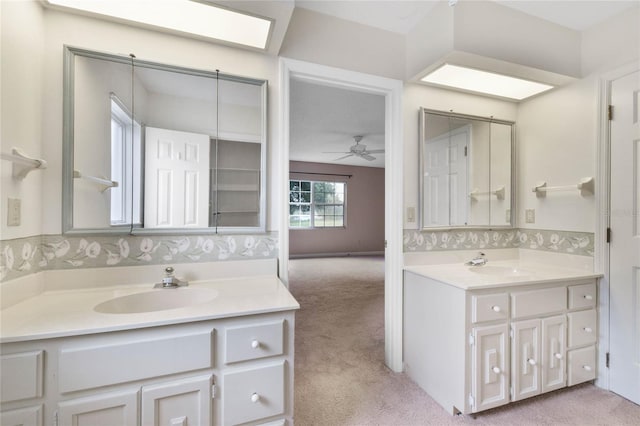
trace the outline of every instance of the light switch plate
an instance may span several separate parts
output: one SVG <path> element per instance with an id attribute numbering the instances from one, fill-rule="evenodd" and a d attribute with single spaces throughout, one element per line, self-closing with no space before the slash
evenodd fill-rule
<path id="1" fill-rule="evenodd" d="M 21 200 L 13 198 L 8 198 L 8 202 L 7 204 L 8 208 L 7 215 L 7 226 L 19 226 L 21 221 Z"/>
<path id="2" fill-rule="evenodd" d="M 528 223 L 535 223 L 535 209 L 526 209 L 525 212 L 525 222 Z"/>

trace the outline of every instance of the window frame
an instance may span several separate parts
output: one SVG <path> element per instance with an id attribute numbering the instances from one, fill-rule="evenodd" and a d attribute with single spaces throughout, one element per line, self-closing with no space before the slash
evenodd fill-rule
<path id="1" fill-rule="evenodd" d="M 288 223 L 291 230 L 317 230 L 340 229 L 346 229 L 347 225 L 347 181 L 325 181 L 305 179 L 289 179 L 289 210 L 288 214 L 289 218 Z M 343 184 L 343 199 L 342 203 L 315 203 L 315 196 L 316 192 L 314 188 L 316 183 Z M 326 206 L 342 207 L 342 224 L 337 226 L 317 226 L 315 221 L 316 213 L 316 206 L 328 207 Z M 309 182 L 310 186 L 309 193 L 310 202 L 291 202 L 291 194 L 293 191 L 291 188 L 291 182 Z M 309 205 L 309 226 L 291 226 L 291 216 L 303 216 L 299 215 L 291 215 L 291 205 L 296 205 L 300 206 Z M 296 192 L 307 192 L 300 189 Z M 323 218 L 328 215 L 322 214 Z M 333 217 L 340 216 L 334 214 Z M 335 189 L 332 194 L 335 195 Z"/>

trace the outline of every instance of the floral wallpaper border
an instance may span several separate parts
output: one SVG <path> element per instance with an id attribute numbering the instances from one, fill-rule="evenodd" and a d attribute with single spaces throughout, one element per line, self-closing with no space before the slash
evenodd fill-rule
<path id="1" fill-rule="evenodd" d="M 197 235 L 181 236 L 177 235 L 165 236 L 152 235 L 146 236 L 78 236 L 44 235 L 0 241 L 0 281 L 6 281 L 43 270 L 106 267 L 111 266 L 131 266 L 161 264 L 169 262 L 176 263 L 207 262 L 260 258 L 275 258 L 278 254 L 278 241 L 276 233 L 250 235 Z"/>
<path id="2" fill-rule="evenodd" d="M 520 248 L 587 256 L 594 256 L 594 233 L 563 231 L 527 229 L 514 229 L 512 230 L 459 230 L 437 231 L 404 230 L 404 252 L 442 251 L 453 250 L 510 248 Z"/>

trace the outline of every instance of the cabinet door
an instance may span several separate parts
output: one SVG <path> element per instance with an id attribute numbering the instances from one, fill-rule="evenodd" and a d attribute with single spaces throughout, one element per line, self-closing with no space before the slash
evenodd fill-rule
<path id="1" fill-rule="evenodd" d="M 509 381 L 508 342 L 508 327 L 506 323 L 498 325 L 474 328 L 472 332 L 474 343 L 472 347 L 472 395 L 473 399 L 472 412 L 477 412 L 509 403 L 508 385 Z"/>
<path id="2" fill-rule="evenodd" d="M 541 340 L 540 320 L 534 318 L 533 320 L 521 321 L 512 324 L 513 339 L 512 346 L 512 369 L 511 369 L 513 388 L 513 400 L 515 401 L 537 395 L 541 392 L 540 375 L 540 338 Z"/>
<path id="3" fill-rule="evenodd" d="M 98 394 L 93 396 L 60 402 L 58 415 L 60 425 L 87 426 L 110 426 L 114 425 L 135 426 L 138 421 L 138 389 L 132 389 L 127 391 Z"/>
<path id="4" fill-rule="evenodd" d="M 207 425 L 211 424 L 211 397 L 212 375 L 197 377 L 146 386 L 142 387 L 142 426 L 150 425 L 175 426 L 188 426 Z"/>
<path id="5" fill-rule="evenodd" d="M 546 392 L 564 387 L 566 383 L 565 373 L 566 365 L 565 355 L 566 351 L 566 319 L 565 315 L 542 319 L 542 351 L 541 355 L 542 371 L 542 392 Z"/>
<path id="6" fill-rule="evenodd" d="M 0 425 L 7 426 L 43 426 L 43 406 L 38 404 L 38 406 L 30 407 L 14 410 L 5 411 L 0 414 Z"/>

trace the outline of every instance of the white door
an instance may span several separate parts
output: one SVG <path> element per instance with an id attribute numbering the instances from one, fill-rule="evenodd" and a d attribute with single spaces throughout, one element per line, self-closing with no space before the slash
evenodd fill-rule
<path id="1" fill-rule="evenodd" d="M 542 319 L 542 341 L 541 352 L 542 392 L 546 392 L 564 387 L 566 384 L 565 370 L 566 364 L 565 360 L 566 344 L 566 319 L 565 314 L 553 317 Z"/>
<path id="2" fill-rule="evenodd" d="M 161 228 L 188 227 L 203 228 L 208 227 L 209 189 L 209 161 L 210 139 L 207 135 L 147 127 L 145 142 L 145 183 L 144 228 Z"/>
<path id="3" fill-rule="evenodd" d="M 513 401 L 535 396 L 541 392 L 539 365 L 540 345 L 541 334 L 540 325 L 540 320 L 534 319 L 532 320 L 522 321 L 516 322 L 511 325 L 513 334 L 512 347 L 512 366 L 511 370 L 513 391 Z"/>
<path id="4" fill-rule="evenodd" d="M 472 348 L 472 389 L 473 395 L 472 412 L 477 412 L 509 403 L 509 394 L 508 390 L 509 380 L 509 374 L 508 333 L 507 323 L 498 325 L 474 328 L 472 331 L 474 339 L 474 344 Z"/>
<path id="5" fill-rule="evenodd" d="M 429 140 L 425 141 L 425 156 L 424 160 L 425 166 L 423 179 L 427 194 L 424 199 L 425 226 L 441 226 L 464 225 L 467 221 L 468 204 L 467 173 L 467 155 L 470 127 L 465 125 L 464 127 Z"/>
<path id="6" fill-rule="evenodd" d="M 610 390 L 640 404 L 640 194 L 640 72 L 636 71 L 611 83 L 611 105 L 613 105 L 613 117 L 610 123 L 611 166 L 610 217 L 611 236 L 610 257 Z"/>
<path id="7" fill-rule="evenodd" d="M 211 425 L 212 415 L 211 411 L 212 407 L 211 399 L 212 375 L 207 375 L 146 386 L 142 387 L 142 403 L 141 426 L 158 426 L 162 425 L 177 426 L 190 426 Z"/>
<path id="8" fill-rule="evenodd" d="M 103 393 L 87 397 L 66 401 L 60 402 L 59 407 L 59 423 L 63 425 L 86 426 L 110 426 L 114 425 L 131 426 L 137 425 L 138 421 L 138 389 L 131 389 L 120 392 Z"/>

